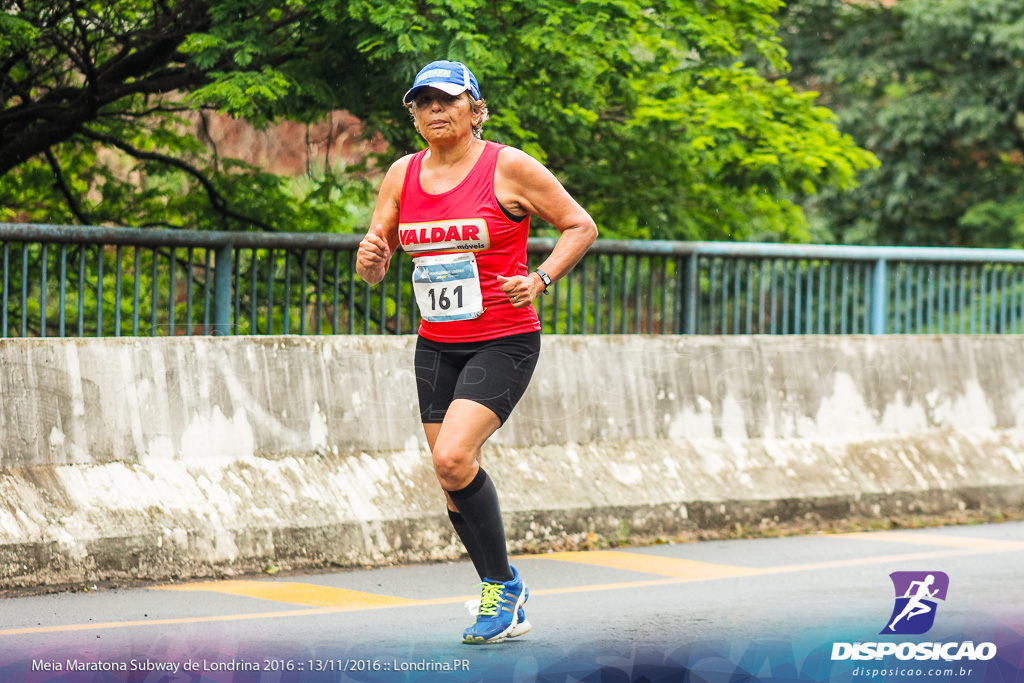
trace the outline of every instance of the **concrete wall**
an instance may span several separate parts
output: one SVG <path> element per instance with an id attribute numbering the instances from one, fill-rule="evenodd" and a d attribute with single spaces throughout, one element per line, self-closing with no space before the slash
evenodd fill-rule
<path id="1" fill-rule="evenodd" d="M 457 557 L 461 548 L 451 531 L 417 418 L 411 337 L 230 337 L 208 338 L 59 340 L 0 340 L 0 587 L 122 578 L 163 579 L 259 569 L 268 561 L 291 567 L 425 561 Z M 514 415 L 485 448 L 485 467 L 498 483 L 512 548 L 523 550 L 579 543 L 591 533 L 607 537 L 668 537 L 745 525 L 817 524 L 853 516 L 882 517 L 970 510 L 1020 510 L 1024 503 L 1024 339 L 1017 337 L 723 337 L 547 336 L 533 384 Z"/>

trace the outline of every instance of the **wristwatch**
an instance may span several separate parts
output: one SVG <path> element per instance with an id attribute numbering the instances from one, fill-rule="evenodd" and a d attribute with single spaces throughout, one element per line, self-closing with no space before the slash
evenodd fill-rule
<path id="1" fill-rule="evenodd" d="M 545 288 L 543 293 L 546 295 L 550 293 L 548 290 L 552 283 L 550 276 L 542 270 L 538 268 L 534 271 L 540 278 Z"/>

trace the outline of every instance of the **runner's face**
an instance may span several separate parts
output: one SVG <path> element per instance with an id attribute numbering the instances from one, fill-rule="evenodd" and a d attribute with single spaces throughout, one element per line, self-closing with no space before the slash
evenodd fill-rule
<path id="1" fill-rule="evenodd" d="M 474 117 L 469 96 L 466 92 L 456 96 L 449 95 L 440 90 L 428 87 L 423 89 L 414 99 L 412 109 L 417 128 L 428 143 L 450 141 L 472 136 Z"/>

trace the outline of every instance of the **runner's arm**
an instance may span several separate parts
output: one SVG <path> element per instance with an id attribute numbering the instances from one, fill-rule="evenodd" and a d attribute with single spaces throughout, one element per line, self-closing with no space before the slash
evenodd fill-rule
<path id="1" fill-rule="evenodd" d="M 401 192 L 409 157 L 403 157 L 392 165 L 385 176 L 379 191 L 369 230 L 360 244 L 357 252 L 356 271 L 360 278 L 370 284 L 377 284 L 383 280 L 389 268 L 391 256 L 399 245 L 398 227 Z"/>
<path id="2" fill-rule="evenodd" d="M 538 216 L 558 229 L 561 235 L 553 251 L 540 267 L 554 282 L 569 273 L 584 255 L 596 238 L 598 231 L 595 223 L 587 211 L 573 199 L 553 174 L 542 164 L 526 153 L 509 146 L 500 152 L 495 182 L 495 189 L 499 199 L 513 213 L 527 213 Z M 539 292 L 545 288 L 538 275 L 529 278 Z"/>

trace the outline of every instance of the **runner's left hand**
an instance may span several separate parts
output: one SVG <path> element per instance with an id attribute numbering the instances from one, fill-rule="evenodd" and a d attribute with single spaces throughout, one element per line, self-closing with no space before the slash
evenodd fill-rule
<path id="1" fill-rule="evenodd" d="M 507 277 L 499 275 L 497 277 L 502 290 L 508 297 L 513 308 L 520 308 L 531 305 L 535 299 L 543 289 L 543 284 L 533 275 Z"/>

